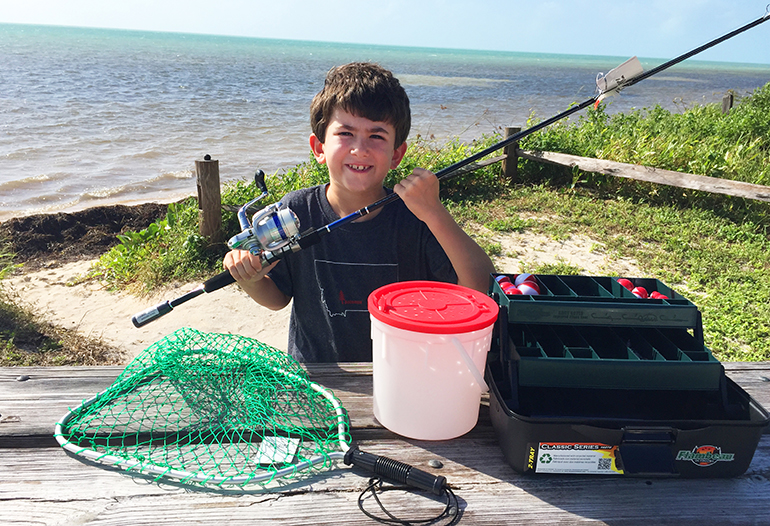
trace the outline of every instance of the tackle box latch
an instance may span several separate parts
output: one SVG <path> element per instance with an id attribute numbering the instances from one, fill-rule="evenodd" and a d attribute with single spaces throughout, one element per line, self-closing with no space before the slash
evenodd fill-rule
<path id="1" fill-rule="evenodd" d="M 676 440 L 676 429 L 667 427 L 647 427 L 643 428 L 623 428 L 623 434 L 619 448 L 619 459 L 624 472 L 628 475 L 645 476 L 671 476 L 677 473 L 674 466 L 674 456 L 672 447 Z"/>

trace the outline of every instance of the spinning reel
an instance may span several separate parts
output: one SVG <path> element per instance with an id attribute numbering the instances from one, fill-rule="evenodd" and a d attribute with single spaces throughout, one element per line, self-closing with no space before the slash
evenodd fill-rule
<path id="1" fill-rule="evenodd" d="M 265 252 L 273 252 L 297 241 L 299 234 L 299 221 L 293 211 L 287 208 L 282 208 L 281 202 L 270 205 L 257 212 L 249 219 L 248 214 L 251 207 L 269 194 L 264 179 L 265 174 L 262 170 L 258 170 L 255 175 L 255 183 L 262 193 L 257 197 L 242 206 L 238 212 L 238 218 L 242 231 L 230 239 L 227 244 L 230 249 L 248 250 L 253 256 L 261 255 Z"/>

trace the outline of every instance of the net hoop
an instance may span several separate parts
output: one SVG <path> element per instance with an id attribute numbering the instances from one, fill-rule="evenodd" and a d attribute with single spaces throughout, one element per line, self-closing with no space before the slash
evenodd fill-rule
<path id="1" fill-rule="evenodd" d="M 166 477 L 188 483 L 238 486 L 253 483 L 267 483 L 276 478 L 289 478 L 295 475 L 327 464 L 334 461 L 342 461 L 352 442 L 348 432 L 348 418 L 345 410 L 332 391 L 302 375 L 292 372 L 280 367 L 272 367 L 273 372 L 286 378 L 293 384 L 300 384 L 323 396 L 333 409 L 333 415 L 336 420 L 336 436 L 337 450 L 325 452 L 297 462 L 287 467 L 240 475 L 221 476 L 204 472 L 195 472 L 159 465 L 155 463 L 123 457 L 106 452 L 100 452 L 71 442 L 66 431 L 70 422 L 78 415 L 91 406 L 98 403 L 117 390 L 130 390 L 132 385 L 145 379 L 164 375 L 156 366 L 133 372 L 126 376 L 134 361 L 110 387 L 72 408 L 55 424 L 54 436 L 58 443 L 65 451 L 90 461 L 136 473 L 150 474 L 158 478 Z M 182 331 L 191 331 L 196 334 L 204 334 L 190 329 L 183 329 L 166 338 L 176 337 Z M 155 347 L 157 343 L 145 350 L 146 354 Z"/>

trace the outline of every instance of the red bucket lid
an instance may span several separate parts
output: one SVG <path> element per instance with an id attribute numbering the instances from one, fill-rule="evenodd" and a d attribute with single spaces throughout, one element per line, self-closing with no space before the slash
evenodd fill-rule
<path id="1" fill-rule="evenodd" d="M 373 317 L 385 324 L 397 328 L 416 332 L 436 334 L 460 334 L 483 329 L 493 324 L 497 318 L 499 307 L 493 299 L 478 291 L 454 284 L 430 281 L 408 281 L 394 283 L 378 288 L 368 296 L 368 310 Z"/>

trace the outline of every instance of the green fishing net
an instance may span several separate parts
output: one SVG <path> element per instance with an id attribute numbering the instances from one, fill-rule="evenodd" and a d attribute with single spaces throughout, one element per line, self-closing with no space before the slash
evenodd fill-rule
<path id="1" fill-rule="evenodd" d="M 57 423 L 55 437 L 67 451 L 90 460 L 155 477 L 170 477 L 186 483 L 240 485 L 254 482 L 266 484 L 279 477 L 284 478 L 314 469 L 328 469 L 332 461 L 339 459 L 350 445 L 349 420 L 338 399 L 328 390 L 309 380 L 303 368 L 291 356 L 252 339 L 236 335 L 204 333 L 186 327 L 155 343 L 132 361 L 109 388 L 72 410 Z"/>

